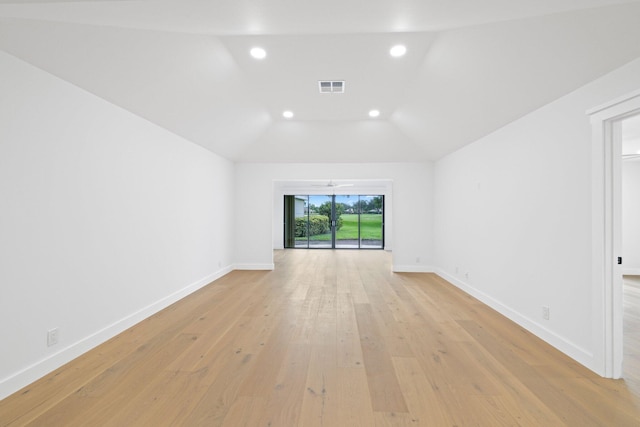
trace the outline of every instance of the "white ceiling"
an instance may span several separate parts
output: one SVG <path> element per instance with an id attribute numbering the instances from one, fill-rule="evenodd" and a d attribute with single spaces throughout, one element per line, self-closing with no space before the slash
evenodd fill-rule
<path id="1" fill-rule="evenodd" d="M 322 1 L 267 0 L 16 1 L 0 0 L 0 48 L 18 57 L 234 161 L 283 162 L 376 162 L 436 159 L 495 130 L 537 108 L 640 56 L 640 0 L 468 0 Z M 346 80 L 345 94 L 319 94 L 317 81 L 326 79 Z M 403 58 L 390 58 L 389 48 L 400 42 L 409 49 Z M 250 48 L 257 45 L 267 49 L 267 57 L 259 62 L 248 55 Z M 296 114 L 292 120 L 283 119 L 280 113 L 287 108 Z M 382 111 L 379 118 L 370 119 L 366 112 L 374 108 Z"/>

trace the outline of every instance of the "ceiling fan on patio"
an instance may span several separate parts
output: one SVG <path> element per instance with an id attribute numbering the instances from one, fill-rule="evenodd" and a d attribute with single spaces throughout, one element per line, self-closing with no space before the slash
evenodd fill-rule
<path id="1" fill-rule="evenodd" d="M 330 179 L 327 184 L 315 184 L 312 186 L 317 187 L 335 188 L 348 187 L 353 186 L 353 184 L 349 183 L 342 184 L 334 183 L 332 179 Z"/>

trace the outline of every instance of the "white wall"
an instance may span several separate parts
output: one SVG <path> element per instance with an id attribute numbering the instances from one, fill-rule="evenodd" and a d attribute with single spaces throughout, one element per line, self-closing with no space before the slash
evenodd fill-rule
<path id="1" fill-rule="evenodd" d="M 592 333 L 591 234 L 591 125 L 586 110 L 640 88 L 640 60 L 636 60 L 442 159 L 435 164 L 435 233 L 436 265 L 443 276 L 500 311 L 595 371 L 593 352 L 604 343 L 596 342 Z M 543 306 L 550 306 L 550 320 L 542 319 Z"/>
<path id="2" fill-rule="evenodd" d="M 640 160 L 633 160 L 623 161 L 622 176 L 622 215 L 623 273 L 627 274 L 640 275 Z"/>
<path id="3" fill-rule="evenodd" d="M 273 164 L 241 163 L 236 165 L 236 256 L 237 268 L 273 268 L 273 249 L 282 247 L 282 182 L 300 180 L 363 180 L 388 181 L 391 186 L 384 186 L 379 189 L 385 192 L 387 207 L 387 222 L 391 229 L 387 231 L 387 238 L 391 235 L 391 241 L 385 243 L 388 248 L 392 248 L 393 265 L 394 271 L 433 271 L 432 173 L 432 163 L 325 164 Z M 359 193 L 358 186 L 347 190 Z"/>
<path id="4" fill-rule="evenodd" d="M 0 51 L 0 347 L 0 399 L 115 334 L 225 273 L 232 263 L 233 221 L 233 164 L 136 116 Z M 46 346 L 47 329 L 59 328 L 59 345 Z"/>

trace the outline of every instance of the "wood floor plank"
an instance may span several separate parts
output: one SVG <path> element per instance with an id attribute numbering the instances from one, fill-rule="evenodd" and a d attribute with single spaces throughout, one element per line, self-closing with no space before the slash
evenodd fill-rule
<path id="1" fill-rule="evenodd" d="M 266 403 L 266 398 L 241 396 L 236 399 L 230 408 L 225 418 L 222 423 L 222 427 L 254 427 L 260 425 L 260 418 L 265 411 Z"/>
<path id="2" fill-rule="evenodd" d="M 290 342 L 281 364 L 276 364 L 280 368 L 273 380 L 269 391 L 266 395 L 266 402 L 264 410 L 257 425 L 264 426 L 297 426 L 302 411 L 303 397 L 305 393 L 306 376 L 311 355 L 311 347 L 308 343 Z"/>
<path id="3" fill-rule="evenodd" d="M 337 380 L 337 411 L 336 418 L 341 425 L 353 427 L 369 427 L 374 425 L 375 421 L 372 408 L 366 373 L 364 369 L 360 368 L 338 368 L 336 372 Z"/>
<path id="4" fill-rule="evenodd" d="M 352 294 L 337 293 L 337 322 L 336 326 L 337 342 L 337 363 L 339 367 L 357 367 L 364 368 L 360 338 L 353 302 Z"/>
<path id="5" fill-rule="evenodd" d="M 374 412 L 374 427 L 416 427 L 416 420 L 408 413 L 384 412 Z"/>
<path id="6" fill-rule="evenodd" d="M 438 398 L 437 393 L 430 387 L 425 387 L 429 382 L 424 374 L 420 365 L 415 358 L 399 357 L 394 357 L 393 361 L 398 377 L 399 382 L 408 406 L 410 414 L 416 425 L 425 426 L 436 426 L 455 425 L 456 420 L 449 415 Z"/>
<path id="7" fill-rule="evenodd" d="M 384 274 L 376 274 L 376 270 L 360 268 L 361 277 L 369 299 L 371 308 L 376 314 L 371 318 L 377 325 L 377 329 L 385 343 L 386 350 L 390 356 L 411 356 L 412 354 L 406 335 L 406 331 L 410 324 L 403 324 L 398 322 L 392 311 L 385 296 L 394 293 L 389 288 L 389 282 Z"/>
<path id="8" fill-rule="evenodd" d="M 500 396 L 488 395 L 476 395 L 469 396 L 467 401 L 468 411 L 473 413 L 477 417 L 483 420 L 486 425 L 493 426 L 509 426 L 522 425 L 523 421 L 519 416 L 519 414 L 514 416 L 513 411 L 510 410 L 509 405 L 510 402 L 505 402 Z M 546 426 L 555 425 L 561 427 L 562 423 L 557 424 L 543 424 Z"/>
<path id="9" fill-rule="evenodd" d="M 385 342 L 376 325 L 372 309 L 369 304 L 355 304 L 355 310 L 361 341 L 364 363 L 367 375 L 373 410 L 377 412 L 396 412 L 407 413 L 408 409 L 400 388 L 390 355 L 386 349 Z"/>
<path id="10" fill-rule="evenodd" d="M 369 299 L 362 280 L 360 269 L 363 265 L 358 260 L 357 253 L 351 253 L 348 257 L 347 280 L 350 286 L 349 288 L 353 299 L 354 304 L 366 304 L 370 303 Z M 370 266 L 365 266 L 363 267 L 367 268 Z M 379 266 L 375 268 L 381 268 Z"/>
<path id="11" fill-rule="evenodd" d="M 302 402 L 302 411 L 298 422 L 298 426 L 323 426 L 336 425 L 337 405 L 338 390 L 336 377 L 338 362 L 337 350 L 338 344 L 337 324 L 338 314 L 337 293 L 337 282 L 336 277 L 325 277 L 322 287 L 323 291 L 313 329 L 313 339 L 311 347 L 311 355 L 308 366 Z"/>
<path id="12" fill-rule="evenodd" d="M 338 388 L 336 347 L 331 342 L 324 345 L 314 345 L 308 369 L 302 403 L 302 411 L 301 416 L 297 425 L 302 426 L 320 427 L 325 426 L 337 425 Z"/>

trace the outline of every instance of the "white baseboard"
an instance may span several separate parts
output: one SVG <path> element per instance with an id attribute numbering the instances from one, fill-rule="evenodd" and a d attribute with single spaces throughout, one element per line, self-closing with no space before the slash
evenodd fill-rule
<path id="1" fill-rule="evenodd" d="M 625 275 L 640 275 L 640 268 L 623 268 L 622 270 L 622 274 Z"/>
<path id="2" fill-rule="evenodd" d="M 112 324 L 107 326 L 80 340 L 75 342 L 55 353 L 44 358 L 0 381 L 0 400 L 19 390 L 56 369 L 131 327 L 208 284 L 232 271 L 231 266 L 221 269 L 127 316 Z"/>
<path id="3" fill-rule="evenodd" d="M 569 341 L 563 337 L 549 330 L 540 324 L 525 316 L 515 311 L 489 296 L 441 269 L 436 269 L 436 274 L 468 294 L 474 297 L 524 328 L 546 342 L 588 368 L 598 373 L 594 366 L 595 363 L 593 354 Z"/>
<path id="4" fill-rule="evenodd" d="M 427 273 L 432 273 L 436 271 L 432 266 L 418 265 L 392 265 L 392 272 L 404 272 Z"/>
<path id="5" fill-rule="evenodd" d="M 268 264 L 266 263 L 264 264 L 234 264 L 233 269 L 236 270 L 274 270 L 276 266 L 272 263 Z"/>

